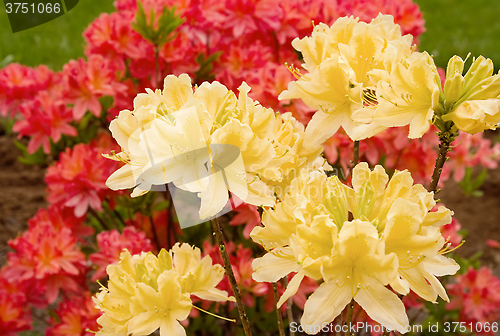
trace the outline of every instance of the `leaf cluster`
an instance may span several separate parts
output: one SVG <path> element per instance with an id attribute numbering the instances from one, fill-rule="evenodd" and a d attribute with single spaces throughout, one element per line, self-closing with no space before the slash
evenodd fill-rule
<path id="1" fill-rule="evenodd" d="M 161 14 L 158 19 L 157 28 L 155 26 L 155 13 L 152 8 L 149 17 L 149 23 L 141 2 L 138 2 L 138 10 L 136 14 L 136 21 L 131 23 L 134 30 L 140 34 L 144 38 L 150 42 L 156 47 L 160 47 L 175 38 L 176 34 L 172 34 L 178 27 L 184 23 L 185 19 L 175 14 L 176 8 L 175 6 L 170 9 L 164 6 Z"/>

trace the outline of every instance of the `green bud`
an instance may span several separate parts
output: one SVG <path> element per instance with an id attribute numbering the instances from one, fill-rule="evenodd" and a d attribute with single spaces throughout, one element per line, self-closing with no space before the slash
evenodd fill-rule
<path id="1" fill-rule="evenodd" d="M 460 99 L 465 80 L 462 76 L 460 72 L 457 71 L 447 77 L 444 87 L 445 102 L 444 104 L 446 109 L 451 109 L 454 103 Z"/>
<path id="2" fill-rule="evenodd" d="M 464 67 L 464 61 L 459 56 L 455 55 L 449 60 L 446 71 L 446 78 L 448 78 L 458 72 L 460 76 L 461 75 L 462 75 Z"/>

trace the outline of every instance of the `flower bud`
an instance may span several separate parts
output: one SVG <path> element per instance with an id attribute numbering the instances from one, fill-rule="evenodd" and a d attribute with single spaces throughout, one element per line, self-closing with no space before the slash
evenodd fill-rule
<path id="1" fill-rule="evenodd" d="M 464 62 L 461 57 L 460 57 L 456 55 L 449 59 L 446 71 L 446 78 L 448 78 L 458 72 L 459 75 L 462 75 L 464 67 Z"/>
<path id="2" fill-rule="evenodd" d="M 492 76 L 483 80 L 470 90 L 466 96 L 462 97 L 461 101 L 468 100 L 480 100 L 494 98 L 498 97 L 500 94 L 500 74 L 498 75 Z"/>
<path id="3" fill-rule="evenodd" d="M 487 59 L 480 55 L 472 64 L 464 77 L 465 81 L 464 93 L 466 93 L 482 80 L 488 77 L 492 76 L 494 67 L 491 59 Z"/>
<path id="4" fill-rule="evenodd" d="M 464 79 L 461 75 L 461 73 L 457 71 L 447 77 L 444 87 L 445 103 L 445 108 L 449 110 L 458 99 L 459 101 L 464 84 Z"/>

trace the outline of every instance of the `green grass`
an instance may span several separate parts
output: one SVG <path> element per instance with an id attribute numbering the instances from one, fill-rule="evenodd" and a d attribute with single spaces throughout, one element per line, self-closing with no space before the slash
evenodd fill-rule
<path id="1" fill-rule="evenodd" d="M 80 0 L 76 7 L 63 16 L 42 25 L 23 31 L 14 34 L 11 30 L 8 20 L 4 5 L 0 3 L 0 62 L 9 60 L 31 66 L 45 64 L 55 70 L 60 70 L 64 64 L 71 59 L 75 59 L 83 56 L 84 41 L 82 33 L 89 24 L 103 12 L 110 12 L 114 10 L 113 4 L 113 0 Z"/>
<path id="2" fill-rule="evenodd" d="M 445 68 L 450 57 L 456 54 L 465 58 L 470 51 L 472 57 L 482 55 L 493 60 L 496 70 L 500 68 L 500 0 L 414 0 L 420 7 L 424 14 L 425 24 L 427 31 L 421 35 L 419 51 L 427 50 L 434 58 L 437 66 Z"/>

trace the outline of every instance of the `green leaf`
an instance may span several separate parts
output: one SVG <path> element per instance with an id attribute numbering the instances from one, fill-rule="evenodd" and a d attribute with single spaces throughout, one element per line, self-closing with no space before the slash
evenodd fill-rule
<path id="1" fill-rule="evenodd" d="M 43 151 L 42 147 L 39 148 L 35 153 L 31 154 L 29 154 L 27 150 L 27 146 L 17 140 L 14 140 L 14 145 L 20 150 L 22 154 L 18 157 L 18 161 L 22 163 L 22 164 L 31 165 L 45 165 L 46 163 L 47 156 Z"/>

